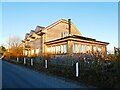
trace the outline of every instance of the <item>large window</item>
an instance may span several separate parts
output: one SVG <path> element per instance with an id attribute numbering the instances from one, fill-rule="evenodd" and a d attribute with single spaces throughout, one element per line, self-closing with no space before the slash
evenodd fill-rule
<path id="1" fill-rule="evenodd" d="M 58 46 L 53 46 L 49 48 L 48 47 L 48 52 L 50 52 L 52 54 L 58 54 L 63 53 L 67 53 L 67 45 L 60 45 Z"/>
<path id="2" fill-rule="evenodd" d="M 55 55 L 55 50 L 56 50 L 54 46 L 53 48 L 53 52 Z"/>
<path id="3" fill-rule="evenodd" d="M 89 46 L 86 46 L 86 51 L 88 54 L 89 50 Z"/>
<path id="4" fill-rule="evenodd" d="M 101 48 L 98 48 L 98 51 L 101 52 Z"/>
<path id="5" fill-rule="evenodd" d="M 83 53 L 86 53 L 86 47 L 87 46 L 83 45 Z"/>
<path id="6" fill-rule="evenodd" d="M 55 48 L 55 53 L 57 53 L 58 49 L 56 45 Z"/>
<path id="7" fill-rule="evenodd" d="M 36 53 L 38 56 L 39 52 L 39 49 L 36 49 Z"/>
<path id="8" fill-rule="evenodd" d="M 80 53 L 84 52 L 83 51 L 83 47 L 84 46 L 80 45 Z"/>
<path id="9" fill-rule="evenodd" d="M 94 53 L 96 52 L 96 47 L 93 47 Z"/>
<path id="10" fill-rule="evenodd" d="M 27 50 L 25 50 L 25 56 L 27 56 Z"/>
<path id="11" fill-rule="evenodd" d="M 62 52 L 61 51 L 61 49 L 59 45 L 58 47 L 58 53 Z"/>
<path id="12" fill-rule="evenodd" d="M 55 52 L 55 47 L 51 47 L 50 51 L 51 49 L 50 53 L 54 54 Z"/>
<path id="13" fill-rule="evenodd" d="M 56 54 L 59 54 L 61 50 L 60 51 L 60 46 L 55 46 L 56 48 Z"/>
<path id="14" fill-rule="evenodd" d="M 64 51 L 64 53 L 67 53 L 67 45 L 63 45 Z"/>
<path id="15" fill-rule="evenodd" d="M 61 53 L 65 52 L 64 51 L 64 48 L 62 44 L 61 46 Z"/>
<path id="16" fill-rule="evenodd" d="M 77 53 L 77 44 L 74 44 L 74 53 Z"/>
<path id="17" fill-rule="evenodd" d="M 34 49 L 32 49 L 31 53 L 33 56 L 34 52 Z"/>

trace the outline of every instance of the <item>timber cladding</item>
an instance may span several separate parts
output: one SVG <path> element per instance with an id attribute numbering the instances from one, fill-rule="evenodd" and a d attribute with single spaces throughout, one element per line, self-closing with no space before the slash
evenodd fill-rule
<path id="1" fill-rule="evenodd" d="M 29 55 L 34 54 L 40 55 L 49 53 L 49 54 L 54 52 L 54 54 L 63 54 L 62 52 L 66 53 L 67 54 L 72 54 L 76 52 L 79 53 L 87 53 L 85 52 L 90 51 L 94 53 L 98 50 L 100 52 L 105 56 L 107 52 L 107 48 L 105 47 L 109 44 L 108 42 L 98 41 L 95 39 L 90 38 L 86 37 L 84 37 L 76 27 L 74 24 L 75 23 L 69 22 L 68 24 L 68 21 L 63 19 L 61 19 L 56 22 L 46 27 L 38 26 L 37 26 L 35 30 L 31 30 L 31 32 L 30 33 L 26 33 L 25 38 L 22 43 L 23 47 L 26 45 L 30 46 L 28 47 L 30 48 L 26 51 L 25 47 L 24 50 L 24 52 L 26 52 L 24 55 L 26 56 L 28 55 L 27 51 L 28 53 L 29 51 Z M 71 33 L 69 33 L 69 28 L 71 31 Z M 81 49 L 82 47 L 82 51 L 80 51 Z M 77 51 L 76 49 L 77 47 Z"/>

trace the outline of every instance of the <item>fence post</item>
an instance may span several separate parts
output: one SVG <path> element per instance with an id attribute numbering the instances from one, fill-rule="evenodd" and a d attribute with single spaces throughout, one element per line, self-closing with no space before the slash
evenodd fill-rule
<path id="1" fill-rule="evenodd" d="M 79 75 L 79 72 L 78 61 L 76 64 L 76 77 L 80 76 Z"/>
<path id="2" fill-rule="evenodd" d="M 47 60 L 45 60 L 45 68 L 47 68 Z"/>
<path id="3" fill-rule="evenodd" d="M 31 66 L 33 66 L 33 58 L 31 58 Z"/>
<path id="4" fill-rule="evenodd" d="M 19 62 L 19 58 L 17 56 L 17 62 Z"/>
<path id="5" fill-rule="evenodd" d="M 26 58 L 24 56 L 24 64 L 26 64 Z"/>

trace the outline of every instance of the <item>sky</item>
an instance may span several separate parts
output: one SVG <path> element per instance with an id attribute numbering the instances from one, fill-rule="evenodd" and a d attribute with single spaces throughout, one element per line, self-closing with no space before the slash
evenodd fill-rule
<path id="1" fill-rule="evenodd" d="M 30 32 L 30 31 L 35 29 L 37 25 L 46 27 L 60 19 L 66 19 L 66 20 L 70 18 L 71 20 L 82 34 L 83 36 L 93 38 L 97 40 L 108 42 L 110 43 L 107 48 L 110 53 L 112 49 L 113 51 L 114 46 L 117 47 L 118 47 L 118 3 L 116 2 L 60 2 L 62 3 L 54 2 L 30 2 L 3 2 L 2 5 L 2 34 L 0 34 L 0 44 L 3 44 L 7 46 L 7 42 L 9 37 L 14 36 L 18 36 L 22 39 L 21 40 L 25 38 L 25 34 Z"/>

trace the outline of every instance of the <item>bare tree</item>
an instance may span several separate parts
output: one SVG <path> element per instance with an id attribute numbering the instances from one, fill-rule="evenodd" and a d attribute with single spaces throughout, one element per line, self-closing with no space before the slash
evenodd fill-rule
<path id="1" fill-rule="evenodd" d="M 8 44 L 9 48 L 14 47 L 19 47 L 20 43 L 21 45 L 21 40 L 19 36 L 13 36 L 9 38 Z"/>
<path id="2" fill-rule="evenodd" d="M 21 41 L 21 40 L 19 36 L 11 36 L 13 37 L 9 37 L 8 46 L 8 51 L 10 56 L 14 56 L 17 57 L 22 56 L 23 52 L 23 50 L 21 46 L 20 47 Z"/>

